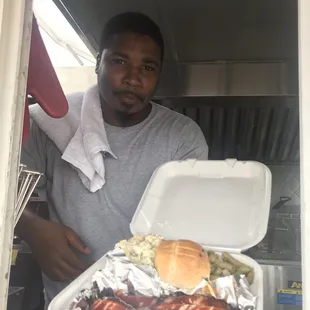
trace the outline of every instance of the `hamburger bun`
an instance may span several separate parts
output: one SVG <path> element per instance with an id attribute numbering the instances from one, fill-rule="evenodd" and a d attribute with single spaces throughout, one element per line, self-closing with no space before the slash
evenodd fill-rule
<path id="1" fill-rule="evenodd" d="M 161 280 L 178 288 L 183 289 L 192 289 L 198 285 L 203 279 L 210 276 L 210 264 L 208 254 L 200 245 L 194 242 L 186 240 L 163 240 L 156 249 L 155 256 L 155 266 Z"/>

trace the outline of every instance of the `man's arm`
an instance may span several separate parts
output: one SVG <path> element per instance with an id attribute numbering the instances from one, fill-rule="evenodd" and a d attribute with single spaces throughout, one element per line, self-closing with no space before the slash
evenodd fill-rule
<path id="1" fill-rule="evenodd" d="M 193 121 L 189 119 L 188 125 L 184 126 L 180 134 L 180 138 L 177 150 L 173 159 L 174 160 L 196 159 L 203 160 L 208 160 L 208 155 L 209 149 L 204 136 L 199 126 Z"/>
<path id="2" fill-rule="evenodd" d="M 75 248 L 82 253 L 87 255 L 90 252 L 73 230 L 67 227 L 41 218 L 26 207 L 15 229 L 17 235 L 27 242 L 30 247 L 42 270 L 50 279 L 57 281 L 64 281 L 71 280 L 77 276 L 87 268 L 86 264 L 80 260 L 72 250 L 71 246 Z M 48 147 L 50 142 L 45 134 L 39 128 L 35 122 L 32 122 L 29 138 L 22 150 L 22 163 L 27 165 L 28 168 L 45 174 L 46 173 Z M 46 175 L 44 175 L 38 184 L 42 193 L 46 188 Z"/>

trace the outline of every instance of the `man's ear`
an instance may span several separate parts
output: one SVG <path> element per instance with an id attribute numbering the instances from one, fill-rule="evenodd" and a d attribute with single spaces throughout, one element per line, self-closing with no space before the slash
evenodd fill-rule
<path id="1" fill-rule="evenodd" d="M 98 74 L 98 72 L 100 64 L 102 53 L 98 53 L 96 59 L 96 64 L 95 73 Z"/>

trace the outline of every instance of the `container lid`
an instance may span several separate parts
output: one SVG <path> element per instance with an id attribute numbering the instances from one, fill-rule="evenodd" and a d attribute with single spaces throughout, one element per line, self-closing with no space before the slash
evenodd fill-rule
<path id="1" fill-rule="evenodd" d="M 186 160 L 188 161 L 171 162 L 163 165 L 155 171 L 142 197 L 131 223 L 131 233 L 140 235 L 155 234 L 161 235 L 166 239 L 185 239 L 195 241 L 208 248 L 220 251 L 239 252 L 250 248 L 260 242 L 266 234 L 267 230 L 270 206 L 271 186 L 271 171 L 264 165 L 257 162 L 244 162 L 235 160 L 217 161 L 206 161 Z"/>

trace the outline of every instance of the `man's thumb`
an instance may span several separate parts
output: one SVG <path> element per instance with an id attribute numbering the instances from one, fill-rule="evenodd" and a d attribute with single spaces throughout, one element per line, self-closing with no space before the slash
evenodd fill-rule
<path id="1" fill-rule="evenodd" d="M 66 233 L 66 237 L 70 245 L 71 245 L 80 252 L 84 254 L 89 255 L 90 254 L 90 250 L 87 247 L 82 241 L 76 233 L 70 229 L 68 229 L 68 231 Z"/>

